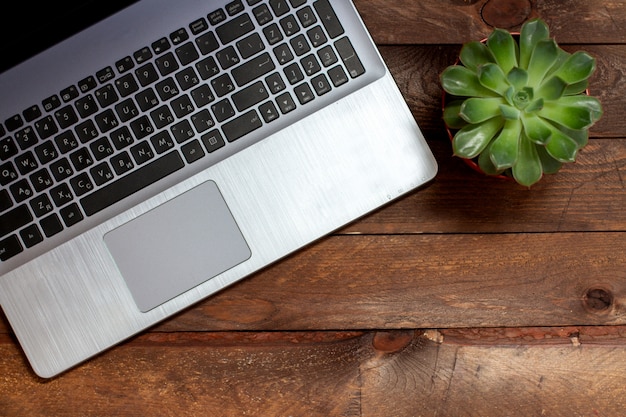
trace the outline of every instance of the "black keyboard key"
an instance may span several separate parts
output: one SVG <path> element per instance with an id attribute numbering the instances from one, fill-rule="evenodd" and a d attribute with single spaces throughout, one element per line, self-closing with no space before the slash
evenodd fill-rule
<path id="1" fill-rule="evenodd" d="M 36 159 L 34 155 L 30 150 L 17 156 L 14 161 L 15 164 L 20 173 L 24 175 L 32 171 L 38 167 Z"/>
<path id="2" fill-rule="evenodd" d="M 280 20 L 279 23 L 284 32 L 287 37 L 289 37 L 296 33 L 300 30 L 300 28 L 294 16 L 289 15 Z"/>
<path id="3" fill-rule="evenodd" d="M 26 179 L 27 178 L 23 178 L 14 183 L 10 185 L 9 189 L 14 198 L 17 203 L 21 202 L 33 196 L 33 192 L 30 185 Z"/>
<path id="4" fill-rule="evenodd" d="M 50 237 L 57 234 L 63 230 L 63 226 L 60 220 L 56 214 L 52 214 L 44 218 L 40 221 L 40 225 L 46 237 Z"/>
<path id="5" fill-rule="evenodd" d="M 328 74 L 334 86 L 337 87 L 348 82 L 348 78 L 344 71 L 342 67 L 338 65 L 338 66 L 334 67 L 328 71 Z"/>
<path id="6" fill-rule="evenodd" d="M 41 164 L 46 164 L 50 162 L 55 159 L 58 155 L 57 151 L 51 139 L 35 147 L 35 152 Z"/>
<path id="7" fill-rule="evenodd" d="M 218 149 L 224 146 L 225 144 L 221 134 L 220 134 L 219 130 L 215 129 L 211 131 L 202 135 L 201 139 L 205 147 L 209 153 L 213 152 Z"/>
<path id="8" fill-rule="evenodd" d="M 4 236 L 15 231 L 19 229 L 33 220 L 32 215 L 26 204 L 21 204 L 0 216 L 0 236 Z"/>
<path id="9" fill-rule="evenodd" d="M 129 171 L 134 167 L 134 163 L 132 161 L 129 154 L 125 151 L 112 156 L 110 161 L 113 168 L 117 175 L 121 175 Z"/>
<path id="10" fill-rule="evenodd" d="M 259 107 L 259 110 L 262 116 L 266 123 L 268 123 L 272 121 L 277 119 L 279 116 L 278 109 L 277 111 L 276 107 L 273 102 L 270 101 L 263 104 Z"/>
<path id="11" fill-rule="evenodd" d="M 153 133 L 154 129 L 148 117 L 146 116 L 141 116 L 140 118 L 133 120 L 130 124 L 131 129 L 136 139 L 141 139 Z"/>
<path id="12" fill-rule="evenodd" d="M 187 32 L 184 28 L 180 28 L 169 35 L 170 41 L 171 39 L 172 44 L 177 45 L 178 45 L 185 41 L 189 38 L 189 34 Z"/>
<path id="13" fill-rule="evenodd" d="M 20 235 L 26 247 L 29 248 L 39 243 L 44 239 L 37 225 L 33 224 L 24 229 L 20 231 Z"/>
<path id="14" fill-rule="evenodd" d="M 225 7 L 228 14 L 232 16 L 244 10 L 244 8 L 243 3 L 239 0 L 234 0 L 226 5 Z"/>
<path id="15" fill-rule="evenodd" d="M 365 73 L 365 70 L 361 62 L 348 38 L 345 37 L 335 42 L 335 46 L 351 77 L 355 78 Z"/>
<path id="16" fill-rule="evenodd" d="M 171 127 L 171 131 L 177 143 L 182 143 L 190 139 L 196 135 L 189 121 L 185 119 L 175 124 Z"/>
<path id="17" fill-rule="evenodd" d="M 108 84 L 95 91 L 95 96 L 98 102 L 102 108 L 108 107 L 110 105 L 118 101 L 119 98 L 112 84 Z"/>
<path id="18" fill-rule="evenodd" d="M 312 10 L 309 6 L 306 7 L 297 11 L 297 15 L 303 27 L 308 27 L 315 23 L 317 20 Z"/>
<path id="19" fill-rule="evenodd" d="M 95 113 L 99 109 L 92 95 L 90 94 L 82 97 L 75 101 L 75 105 L 77 110 L 81 117 L 85 118 Z"/>
<path id="20" fill-rule="evenodd" d="M 87 216 L 90 216 L 108 207 L 176 171 L 180 169 L 184 166 L 184 162 L 178 152 L 173 151 L 151 162 L 137 170 L 100 189 L 93 193 L 82 198 L 80 202 Z"/>
<path id="21" fill-rule="evenodd" d="M 202 158 L 205 154 L 199 141 L 198 140 L 194 140 L 187 143 L 181 147 L 181 150 L 185 159 L 188 163 L 192 163 Z"/>
<path id="22" fill-rule="evenodd" d="M 99 186 L 113 179 L 113 174 L 110 167 L 106 162 L 103 162 L 90 169 L 90 173 L 96 185 Z"/>
<path id="23" fill-rule="evenodd" d="M 170 44 L 168 39 L 164 37 L 152 43 L 151 46 L 155 54 L 160 54 L 170 48 Z"/>
<path id="24" fill-rule="evenodd" d="M 50 170 L 52 174 L 57 181 L 61 181 L 67 178 L 73 174 L 73 171 L 68 159 L 63 158 L 54 162 L 50 165 Z"/>
<path id="25" fill-rule="evenodd" d="M 242 58 L 246 59 L 262 51 L 265 47 L 263 41 L 258 33 L 254 33 L 236 42 L 237 47 L 242 57 Z"/>
<path id="26" fill-rule="evenodd" d="M 253 9 L 253 13 L 259 25 L 263 25 L 271 21 L 273 18 L 272 14 L 267 6 L 263 4 Z"/>
<path id="27" fill-rule="evenodd" d="M 61 207 L 68 203 L 72 201 L 73 197 L 74 197 L 68 185 L 64 183 L 55 187 L 50 190 L 50 195 L 56 207 Z"/>
<path id="28" fill-rule="evenodd" d="M 139 87 L 132 73 L 129 73 L 115 80 L 115 85 L 121 97 L 125 97 L 137 91 Z"/>
<path id="29" fill-rule="evenodd" d="M 61 101 L 57 95 L 54 95 L 47 98 L 42 101 L 42 105 L 45 111 L 49 112 L 58 107 L 61 105 Z"/>
<path id="30" fill-rule="evenodd" d="M 286 114 L 296 109 L 296 105 L 291 95 L 287 92 L 277 97 L 276 102 L 282 114 Z"/>
<path id="31" fill-rule="evenodd" d="M 289 5 L 287 4 L 287 0 L 270 0 L 269 3 L 276 16 L 281 16 L 289 11 Z"/>
<path id="32" fill-rule="evenodd" d="M 170 77 L 156 84 L 155 86 L 157 93 L 161 99 L 161 100 L 166 101 L 176 96 L 180 91 L 177 86 L 176 83 L 172 77 Z"/>
<path id="33" fill-rule="evenodd" d="M 115 152 L 109 140 L 105 135 L 90 144 L 90 148 L 93 155 L 95 159 L 99 161 L 110 156 Z"/>
<path id="34" fill-rule="evenodd" d="M 224 124 L 222 129 L 228 141 L 232 142 L 261 127 L 262 123 L 260 118 L 255 110 L 250 110 L 250 111 Z"/>
<path id="35" fill-rule="evenodd" d="M 16 130 L 23 126 L 24 122 L 21 116 L 19 115 L 15 115 L 5 120 L 5 125 L 7 129 L 7 130 L 12 131 Z"/>
<path id="36" fill-rule="evenodd" d="M 52 186 L 53 185 L 53 181 L 48 170 L 44 168 L 34 173 L 29 177 L 32 184 L 36 192 L 40 192 Z"/>
<path id="37" fill-rule="evenodd" d="M 16 235 L 11 235 L 4 239 L 0 240 L 0 261 L 6 261 L 12 257 L 15 256 L 23 251 L 23 249 L 20 242 Z"/>
<path id="38" fill-rule="evenodd" d="M 80 209 L 76 203 L 73 203 L 65 207 L 60 210 L 60 214 L 66 227 L 70 227 L 82 220 L 84 218 L 80 210 Z"/>
<path id="39" fill-rule="evenodd" d="M 68 130 L 60 134 L 55 137 L 54 140 L 60 152 L 64 154 L 78 147 L 79 143 L 75 135 L 72 130 Z"/>
<path id="40" fill-rule="evenodd" d="M 216 53 L 216 57 L 221 67 L 225 70 L 241 62 L 238 55 L 233 46 L 229 46 L 221 50 Z"/>
<path id="41" fill-rule="evenodd" d="M 121 122 L 125 122 L 130 120 L 137 116 L 139 112 L 134 102 L 131 98 L 128 98 L 123 101 L 115 105 L 115 110 Z"/>
<path id="42" fill-rule="evenodd" d="M 198 59 L 199 58 L 199 54 L 192 42 L 188 42 L 175 49 L 176 55 L 177 56 L 182 66 L 184 66 Z"/>
<path id="43" fill-rule="evenodd" d="M 135 70 L 135 74 L 141 86 L 146 86 L 158 80 L 159 76 L 153 64 L 151 63 L 146 63 L 146 64 Z"/>
<path id="44" fill-rule="evenodd" d="M 264 53 L 237 67 L 232 70 L 232 75 L 238 86 L 242 86 L 266 74 L 275 69 L 275 65 L 270 56 L 266 51 Z"/>
<path id="45" fill-rule="evenodd" d="M 223 45 L 225 45 L 238 38 L 250 32 L 254 29 L 254 25 L 248 14 L 243 14 L 216 28 L 216 32 Z"/>
<path id="46" fill-rule="evenodd" d="M 126 56 L 115 63 L 115 65 L 119 73 L 123 73 L 133 68 L 135 64 L 133 60 L 130 56 Z"/>
<path id="47" fill-rule="evenodd" d="M 41 140 L 46 139 L 51 136 L 58 132 L 58 128 L 52 117 L 53 116 L 48 115 L 37 121 L 34 126 Z"/>
<path id="48" fill-rule="evenodd" d="M 205 80 L 212 77 L 220 72 L 220 70 L 217 63 L 213 57 L 210 56 L 206 58 L 195 64 L 197 70 L 201 77 Z"/>
<path id="49" fill-rule="evenodd" d="M 135 98 L 139 106 L 142 111 L 146 111 L 150 109 L 160 103 L 156 95 L 156 94 L 152 88 L 147 89 L 142 91 L 135 95 Z"/>
<path id="50" fill-rule="evenodd" d="M 163 130 L 150 138 L 151 143 L 157 154 L 161 154 L 172 148 L 175 145 L 170 133 L 166 130 Z"/>
<path id="51" fill-rule="evenodd" d="M 227 99 L 223 99 L 211 106 L 211 108 L 218 122 L 222 122 L 235 115 L 235 112 L 229 100 Z"/>
<path id="52" fill-rule="evenodd" d="M 11 207 L 13 203 L 9 194 L 7 190 L 5 189 L 0 189 L 0 212 L 4 211 Z"/>
<path id="53" fill-rule="evenodd" d="M 72 106 L 68 105 L 55 111 L 54 115 L 61 129 L 65 129 L 74 124 L 78 121 L 78 118 L 75 111 Z"/>
<path id="54" fill-rule="evenodd" d="M 72 85 L 64 89 L 60 92 L 61 99 L 65 102 L 68 102 L 79 96 L 79 91 L 77 87 Z"/>
<path id="55" fill-rule="evenodd" d="M 9 161 L 5 162 L 7 163 L 0 164 L 0 185 L 5 186 L 18 178 L 18 174 L 13 164 Z"/>
<path id="56" fill-rule="evenodd" d="M 147 47 L 144 47 L 134 53 L 133 56 L 135 60 L 138 64 L 141 64 L 153 57 L 151 50 Z"/>
<path id="57" fill-rule="evenodd" d="M 152 150 L 148 141 L 144 140 L 131 147 L 130 151 L 137 165 L 141 165 L 152 159 L 154 157 L 154 153 Z"/>
<path id="58" fill-rule="evenodd" d="M 191 88 L 199 83 L 200 81 L 198 76 L 192 67 L 187 67 L 181 71 L 176 74 L 175 77 L 181 89 L 185 91 Z"/>
<path id="59" fill-rule="evenodd" d="M 36 144 L 38 140 L 37 136 L 34 129 L 29 126 L 15 132 L 14 138 L 21 149 L 24 150 Z"/>
<path id="60" fill-rule="evenodd" d="M 113 79 L 115 76 L 114 70 L 110 67 L 106 67 L 96 73 L 96 77 L 101 84 L 103 84 Z"/>
<path id="61" fill-rule="evenodd" d="M 205 55 L 218 49 L 219 47 L 219 43 L 216 38 L 213 32 L 208 32 L 195 39 L 196 44 L 203 55 Z"/>
<path id="62" fill-rule="evenodd" d="M 239 111 L 243 111 L 254 105 L 259 103 L 269 97 L 268 91 L 261 81 L 257 81 L 257 82 L 253 84 L 234 94 L 233 93 L 232 99 L 235 106 Z"/>
<path id="63" fill-rule="evenodd" d="M 191 95 L 196 106 L 196 107 L 200 108 L 205 106 L 211 102 L 215 99 L 208 85 L 207 84 L 203 84 L 191 91 Z"/>
<path id="64" fill-rule="evenodd" d="M 29 201 L 32 210 L 35 215 L 39 218 L 46 214 L 51 212 L 53 210 L 53 206 L 49 198 L 46 194 L 42 194 L 36 197 Z"/>
<path id="65" fill-rule="evenodd" d="M 328 0 L 319 0 L 314 3 L 314 7 L 316 10 L 327 32 L 331 38 L 335 38 L 343 34 L 344 30 Z"/>
<path id="66" fill-rule="evenodd" d="M 117 127 L 119 124 L 117 117 L 112 109 L 107 109 L 102 112 L 96 115 L 94 119 L 101 133 L 105 133 L 112 129 Z"/>
<path id="67" fill-rule="evenodd" d="M 97 87 L 97 83 L 96 79 L 92 76 L 88 76 L 78 82 L 78 87 L 81 93 L 84 93 L 93 89 Z"/>
<path id="68" fill-rule="evenodd" d="M 189 24 L 189 27 L 193 35 L 196 35 L 208 29 L 208 25 L 206 20 L 203 18 L 201 18 L 196 20 Z"/>
<path id="69" fill-rule="evenodd" d="M 24 110 L 22 114 L 27 122 L 31 122 L 36 119 L 40 117 L 41 117 L 42 114 L 40 109 L 38 105 L 34 105 Z"/>
<path id="70" fill-rule="evenodd" d="M 180 67 L 173 53 L 169 52 L 157 58 L 155 61 L 157 68 L 163 76 L 167 75 L 175 71 Z"/>
<path id="71" fill-rule="evenodd" d="M 273 45 L 279 42 L 283 39 L 282 33 L 277 24 L 273 23 L 263 29 L 263 32 L 267 40 L 270 45 Z"/>
<path id="72" fill-rule="evenodd" d="M 208 19 L 211 24 L 216 25 L 222 22 L 226 19 L 226 15 L 225 13 L 222 9 L 218 9 L 208 14 Z"/>
<path id="73" fill-rule="evenodd" d="M 0 140 L 0 160 L 6 160 L 11 157 L 17 154 L 18 150 L 16 143 L 12 137 L 6 137 Z"/>
<path id="74" fill-rule="evenodd" d="M 294 88 L 294 93 L 301 104 L 305 104 L 313 100 L 314 98 L 313 92 L 307 83 L 304 83 Z"/>
<path id="75" fill-rule="evenodd" d="M 191 120 L 197 132 L 201 133 L 213 127 L 215 123 L 211 116 L 209 111 L 206 109 L 204 109 L 191 116 Z"/>
<path id="76" fill-rule="evenodd" d="M 89 119 L 81 123 L 76 126 L 75 131 L 78 138 L 80 139 L 81 143 L 87 143 L 96 138 L 99 134 L 93 121 Z"/>
<path id="77" fill-rule="evenodd" d="M 312 79 L 311 82 L 312 85 L 315 90 L 316 94 L 319 96 L 323 95 L 332 90 L 329 82 L 325 75 L 324 74 L 320 74 Z"/>
<path id="78" fill-rule="evenodd" d="M 85 194 L 90 191 L 94 188 L 93 184 L 90 178 L 87 173 L 82 173 L 70 179 L 70 184 L 76 196 L 80 196 Z"/>

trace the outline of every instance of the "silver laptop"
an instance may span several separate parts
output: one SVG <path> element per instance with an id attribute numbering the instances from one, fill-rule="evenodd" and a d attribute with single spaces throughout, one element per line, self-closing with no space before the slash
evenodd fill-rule
<path id="1" fill-rule="evenodd" d="M 61 34 L 62 41 L 0 73 L 0 304 L 36 374 L 51 378 L 383 205 L 430 182 L 436 176 L 437 164 L 417 125 L 350 0 L 143 0 L 107 12 L 107 17 L 74 34 Z M 91 3 L 66 18 L 81 19 L 88 9 L 103 8 Z M 49 26 L 42 37 L 56 40 Z"/>

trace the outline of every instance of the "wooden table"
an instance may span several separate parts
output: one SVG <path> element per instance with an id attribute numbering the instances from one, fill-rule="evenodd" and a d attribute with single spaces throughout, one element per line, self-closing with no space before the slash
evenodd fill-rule
<path id="1" fill-rule="evenodd" d="M 41 380 L 32 373 L 4 319 L 0 319 L 0 416 L 393 416 L 626 416 L 626 0 L 357 0 L 355 2 L 438 159 L 441 168 L 435 183 L 357 222 L 147 332 L 52 380 Z M 535 15 L 546 19 L 558 43 L 570 51 L 584 49 L 596 57 L 599 65 L 591 83 L 591 93 L 601 99 L 606 114 L 592 129 L 592 139 L 576 161 L 527 190 L 515 183 L 480 176 L 453 156 L 441 120 L 439 73 L 455 59 L 463 42 L 485 37 L 493 25 L 517 31 L 524 20 Z"/>

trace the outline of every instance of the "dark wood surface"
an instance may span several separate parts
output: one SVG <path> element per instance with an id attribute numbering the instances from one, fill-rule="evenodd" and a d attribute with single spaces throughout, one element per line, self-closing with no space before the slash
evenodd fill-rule
<path id="1" fill-rule="evenodd" d="M 41 380 L 31 372 L 6 322 L 0 318 L 0 416 L 394 416 L 626 416 L 626 63 L 626 1 L 574 0 L 354 0 L 435 153 L 441 169 L 434 184 L 380 210 L 88 362 L 52 380 Z M 591 93 L 601 99 L 606 114 L 592 129 L 591 141 L 576 161 L 529 189 L 474 173 L 452 154 L 441 120 L 439 73 L 455 59 L 463 42 L 484 37 L 493 25 L 516 31 L 528 17 L 544 17 L 558 42 L 567 50 L 585 49 L 597 58 L 598 68 L 591 81 Z"/>

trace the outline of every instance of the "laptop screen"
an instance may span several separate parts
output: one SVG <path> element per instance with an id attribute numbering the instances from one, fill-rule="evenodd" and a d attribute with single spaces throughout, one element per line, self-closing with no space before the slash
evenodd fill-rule
<path id="1" fill-rule="evenodd" d="M 0 72 L 7 70 L 33 55 L 85 28 L 91 24 L 98 21 L 135 2 L 130 0 L 56 0 L 43 2 L 23 1 L 12 2 L 11 8 L 0 14 Z"/>

